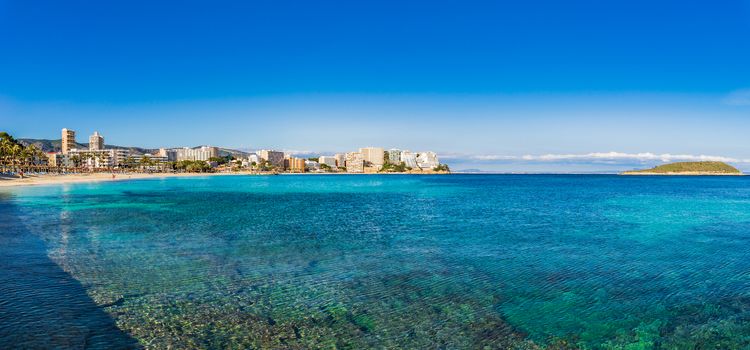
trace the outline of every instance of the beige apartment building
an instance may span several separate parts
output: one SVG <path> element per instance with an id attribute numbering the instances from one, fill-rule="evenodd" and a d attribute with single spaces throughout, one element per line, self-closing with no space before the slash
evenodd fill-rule
<path id="1" fill-rule="evenodd" d="M 260 150 L 259 153 L 260 158 L 268 162 L 272 165 L 282 170 L 285 168 L 284 153 L 280 151 L 268 150 Z"/>
<path id="2" fill-rule="evenodd" d="M 305 159 L 299 158 L 291 157 L 285 161 L 288 163 L 287 169 L 291 172 L 297 173 L 301 173 L 305 172 Z"/>
<path id="3" fill-rule="evenodd" d="M 62 154 L 67 155 L 70 150 L 76 147 L 75 135 L 75 131 L 63 127 L 62 132 L 61 142 Z"/>
<path id="4" fill-rule="evenodd" d="M 347 172 L 352 173 L 364 173 L 364 159 L 362 154 L 358 152 L 351 152 L 346 154 L 346 168 Z"/>
<path id="5" fill-rule="evenodd" d="M 378 169 L 382 167 L 384 163 L 384 149 L 380 147 L 366 147 L 359 149 L 359 153 L 361 153 L 366 166 L 370 166 L 378 168 Z"/>

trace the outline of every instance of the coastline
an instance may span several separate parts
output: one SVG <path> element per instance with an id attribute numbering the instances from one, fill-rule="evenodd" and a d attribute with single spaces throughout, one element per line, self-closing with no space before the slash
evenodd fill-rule
<path id="1" fill-rule="evenodd" d="M 279 173 L 229 172 L 217 172 L 213 173 L 148 173 L 116 174 L 114 179 L 111 173 L 60 174 L 32 175 L 28 175 L 22 179 L 18 178 L 0 177 L 0 188 L 7 187 L 48 185 L 79 183 L 89 183 L 109 181 L 126 181 L 130 180 L 181 177 L 225 176 L 236 176 L 251 175 L 260 176 L 283 175 L 383 175 L 387 174 L 400 175 L 443 175 L 448 173 L 431 172 L 417 173 Z"/>
<path id="2" fill-rule="evenodd" d="M 165 178 L 172 177 L 187 177 L 210 176 L 243 175 L 247 175 L 250 173 L 149 173 L 115 174 L 114 180 L 111 173 L 89 173 L 87 174 L 66 174 L 28 175 L 22 179 L 18 178 L 0 178 L 0 188 L 5 187 L 48 185 L 75 183 L 82 183 L 110 181 L 124 181 L 140 179 Z"/>

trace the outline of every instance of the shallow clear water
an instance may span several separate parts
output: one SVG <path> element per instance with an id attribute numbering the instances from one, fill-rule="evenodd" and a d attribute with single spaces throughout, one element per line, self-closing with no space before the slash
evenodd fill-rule
<path id="1" fill-rule="evenodd" d="M 20 188 L 0 190 L 0 347 L 129 347 L 137 343 L 150 348 L 367 348 L 546 348 L 745 348 L 750 346 L 750 179 L 743 177 L 645 177 L 521 175 L 375 176 L 253 176 L 186 178 Z"/>

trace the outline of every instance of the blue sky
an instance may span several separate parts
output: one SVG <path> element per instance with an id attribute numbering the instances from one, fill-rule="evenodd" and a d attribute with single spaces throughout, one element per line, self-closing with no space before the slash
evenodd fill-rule
<path id="1" fill-rule="evenodd" d="M 82 139 L 96 129 L 106 136 L 106 143 L 152 147 L 209 144 L 241 148 L 271 147 L 302 152 L 345 151 L 368 145 L 438 151 L 454 169 L 476 168 L 505 171 L 610 171 L 675 160 L 724 159 L 750 171 L 750 39 L 750 0 L 720 1 L 511 1 L 188 1 L 155 3 L 143 1 L 0 1 L 0 128 L 20 137 L 58 138 L 62 126 L 78 130 Z"/>

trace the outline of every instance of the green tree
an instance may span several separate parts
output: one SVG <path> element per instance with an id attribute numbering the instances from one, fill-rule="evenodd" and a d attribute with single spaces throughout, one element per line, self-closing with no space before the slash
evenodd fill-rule
<path id="1" fill-rule="evenodd" d="M 450 169 L 448 165 L 446 164 L 440 164 L 433 170 L 437 171 L 441 171 L 450 172 Z"/>
<path id="2" fill-rule="evenodd" d="M 123 165 L 127 168 L 131 169 L 135 166 L 136 162 L 135 159 L 131 156 L 130 155 L 124 160 Z"/>
<path id="3" fill-rule="evenodd" d="M 227 164 L 230 159 L 227 157 L 211 157 L 207 160 L 210 162 L 215 162 L 220 165 Z M 231 157 L 231 156 L 232 155 L 228 156 Z"/>

